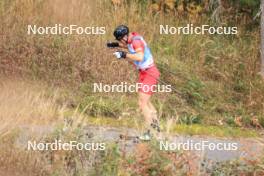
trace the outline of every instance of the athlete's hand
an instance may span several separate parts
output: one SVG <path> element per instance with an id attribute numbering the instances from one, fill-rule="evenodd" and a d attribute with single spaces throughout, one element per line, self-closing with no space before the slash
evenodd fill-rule
<path id="1" fill-rule="evenodd" d="M 116 57 L 118 59 L 125 59 L 127 54 L 126 52 L 122 51 L 117 51 L 113 53 Z"/>
<path id="2" fill-rule="evenodd" d="M 107 42 L 107 46 L 108 48 L 112 48 L 119 47 L 119 43 L 117 42 Z"/>

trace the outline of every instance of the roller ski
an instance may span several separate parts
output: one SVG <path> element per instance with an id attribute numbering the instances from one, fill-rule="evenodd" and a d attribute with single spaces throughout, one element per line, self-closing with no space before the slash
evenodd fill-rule
<path id="1" fill-rule="evenodd" d="M 139 143 L 139 139 L 140 141 L 139 136 L 135 136 L 127 135 L 120 134 L 119 137 L 121 140 L 132 141 L 134 142 L 132 143 Z"/>

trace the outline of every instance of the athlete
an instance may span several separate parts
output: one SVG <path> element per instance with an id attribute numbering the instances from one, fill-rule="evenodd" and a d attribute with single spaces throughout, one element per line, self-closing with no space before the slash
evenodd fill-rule
<path id="1" fill-rule="evenodd" d="M 150 99 L 154 92 L 155 86 L 157 84 L 160 74 L 156 66 L 155 66 L 153 57 L 149 47 L 145 41 L 142 36 L 135 32 L 129 33 L 129 28 L 124 25 L 120 25 L 115 29 L 113 34 L 118 42 L 110 42 L 106 45 L 111 48 L 118 47 L 127 49 L 128 52 L 119 50 L 113 53 L 117 59 L 125 59 L 133 63 L 139 73 L 138 85 L 140 87 L 138 91 L 139 100 L 138 103 L 144 117 L 145 123 L 147 130 L 139 139 L 145 140 L 149 140 L 151 137 L 150 131 L 154 129 L 159 132 L 160 130 L 158 121 L 157 112 L 155 108 L 151 102 Z"/>

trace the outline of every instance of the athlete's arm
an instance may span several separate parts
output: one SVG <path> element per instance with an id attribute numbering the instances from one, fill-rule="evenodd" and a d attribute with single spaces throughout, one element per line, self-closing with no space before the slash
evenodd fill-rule
<path id="1" fill-rule="evenodd" d="M 127 49 L 127 45 L 126 45 L 121 42 L 108 42 L 107 41 L 106 46 L 111 49 L 120 48 Z"/>
<path id="2" fill-rule="evenodd" d="M 126 58 L 130 59 L 134 61 L 142 61 L 144 57 L 144 53 L 143 53 L 142 49 L 138 48 L 140 49 L 136 50 L 136 53 L 134 54 L 127 53 L 126 56 Z"/>
<path id="3" fill-rule="evenodd" d="M 143 60 L 144 58 L 144 45 L 141 44 L 143 43 L 137 40 L 135 41 L 133 41 L 132 45 L 135 52 L 134 54 L 133 52 L 133 54 L 122 51 L 118 51 L 115 53 L 116 57 L 120 59 L 121 58 L 127 58 L 129 60 L 135 61 L 139 61 L 139 62 Z M 119 47 L 126 48 L 124 49 L 128 50 L 128 46 L 124 43 L 120 41 L 119 43 Z"/>
<path id="4" fill-rule="evenodd" d="M 122 48 L 127 49 L 127 45 L 122 43 L 122 42 L 119 41 L 118 44 L 119 42 L 119 47 Z"/>

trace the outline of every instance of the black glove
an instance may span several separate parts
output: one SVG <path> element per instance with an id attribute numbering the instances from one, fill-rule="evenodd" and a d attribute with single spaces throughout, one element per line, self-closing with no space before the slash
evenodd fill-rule
<path id="1" fill-rule="evenodd" d="M 107 46 L 108 48 L 112 48 L 119 47 L 119 43 L 117 42 L 107 42 Z"/>
<path id="2" fill-rule="evenodd" d="M 117 59 L 126 58 L 126 55 L 127 53 L 123 51 L 117 51 L 113 53 L 116 57 Z"/>

